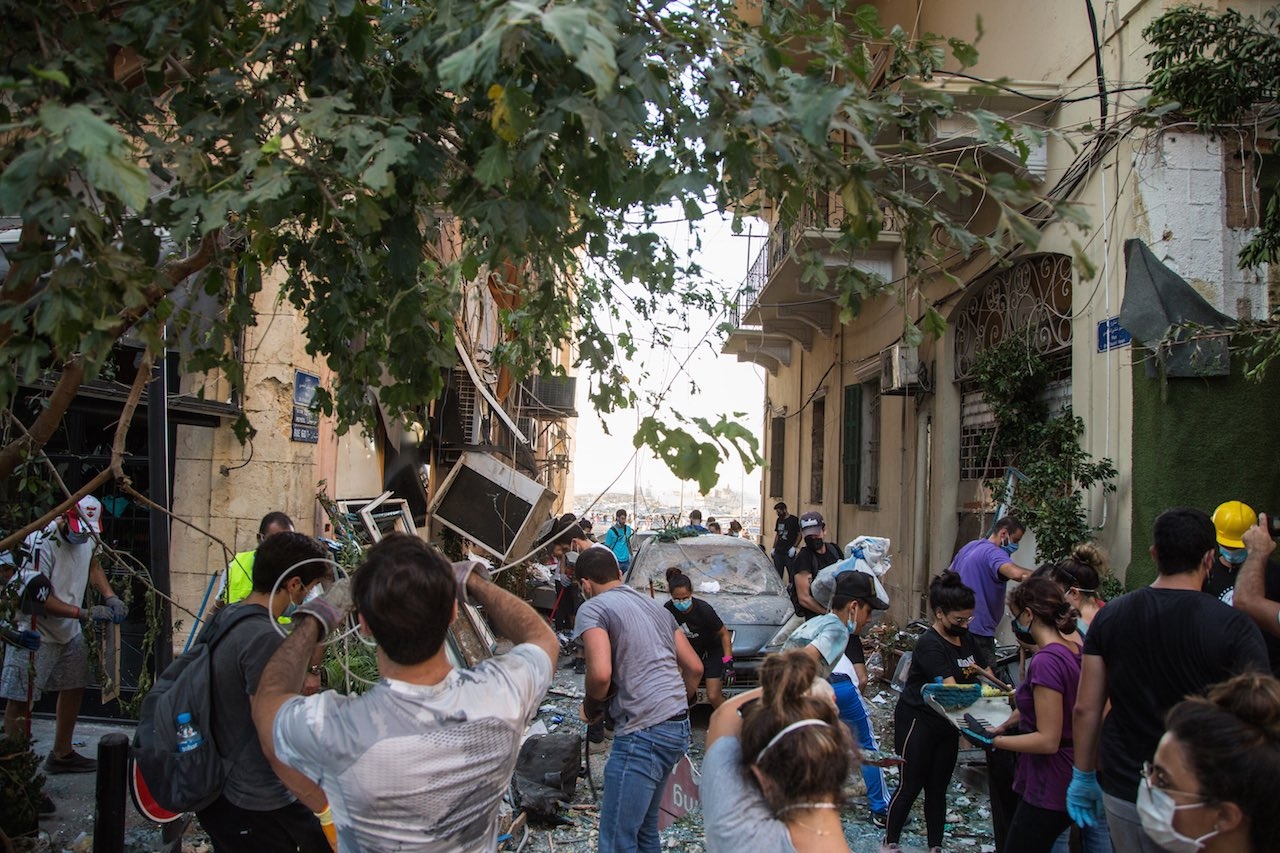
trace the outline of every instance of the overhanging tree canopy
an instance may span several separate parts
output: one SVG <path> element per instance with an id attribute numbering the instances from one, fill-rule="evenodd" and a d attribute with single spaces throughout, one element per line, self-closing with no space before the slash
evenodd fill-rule
<path id="1" fill-rule="evenodd" d="M 19 378 L 57 370 L 59 385 L 28 439 L 13 432 L 0 458 L 3 478 L 49 433 L 84 377 L 95 375 L 121 334 L 132 327 L 158 351 L 163 323 L 173 337 L 190 328 L 190 316 L 164 298 L 189 273 L 224 307 L 218 322 L 195 342 L 185 370 L 221 369 L 236 384 L 244 377 L 227 342 L 255 319 L 252 299 L 268 269 L 285 269 L 284 296 L 302 312 L 309 349 L 325 358 L 337 377 L 328 406 L 344 426 L 371 418 L 366 388 L 375 387 L 390 413 L 411 412 L 441 391 L 441 368 L 454 362 L 453 321 L 462 281 L 512 263 L 520 270 L 498 358 L 518 375 L 547 365 L 547 354 L 571 335 L 581 343 L 582 367 L 594 374 L 593 403 L 604 411 L 635 401 L 617 362 L 636 339 L 611 301 L 625 281 L 639 285 L 632 307 L 642 323 L 657 324 L 673 304 L 707 299 L 693 270 L 649 230 L 661 207 L 674 204 L 696 218 L 707 203 L 741 217 L 769 198 L 783 229 L 797 221 L 807 194 L 838 193 L 848 211 L 836 249 L 851 253 L 875 240 L 887 205 L 899 224 L 912 268 L 932 262 L 936 234 L 960 255 L 997 246 L 1008 236 L 1034 242 L 1037 224 L 1020 213 L 1035 200 L 1030 186 L 1009 174 L 987 181 L 973 156 L 934 156 L 931 122 L 959 111 L 952 98 L 925 84 L 944 63 L 968 65 L 975 55 L 969 44 L 881 29 L 872 9 L 836 1 L 771 0 L 757 22 L 743 22 L 732 0 L 593 0 L 535 3 L 512 0 L 411 0 L 387 4 L 342 0 L 80 0 L 46 3 L 0 1 L 7 32 L 0 77 L 0 215 L 20 217 L 23 230 L 0 294 L 0 355 L 14 370 L 0 374 L 0 406 L 11 407 Z M 751 437 L 729 421 L 641 429 L 680 475 L 714 483 L 714 462 L 729 446 L 754 459 Z M 818 260 L 810 265 L 821 286 L 834 289 L 847 317 L 889 285 L 852 265 L 830 270 Z M 976 235 L 927 196 L 953 200 L 981 191 L 1000 206 L 1000 228 Z M 1035 132 L 981 111 L 970 112 L 981 139 L 1025 156 Z M 462 255 L 447 261 L 431 250 L 450 227 L 461 237 Z M 930 309 L 917 320 L 927 330 L 940 330 L 941 318 Z"/>

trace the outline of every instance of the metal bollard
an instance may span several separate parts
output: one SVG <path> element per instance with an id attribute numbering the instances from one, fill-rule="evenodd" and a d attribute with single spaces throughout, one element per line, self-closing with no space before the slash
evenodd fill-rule
<path id="1" fill-rule="evenodd" d="M 121 733 L 111 733 L 101 738 L 98 747 L 98 765 L 96 786 L 93 843 L 93 853 L 123 853 L 126 816 L 126 800 L 128 780 L 129 737 Z"/>

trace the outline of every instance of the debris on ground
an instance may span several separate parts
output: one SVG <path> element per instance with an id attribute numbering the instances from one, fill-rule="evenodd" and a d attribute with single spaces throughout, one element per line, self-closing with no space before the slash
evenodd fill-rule
<path id="1" fill-rule="evenodd" d="M 555 826 L 519 824 L 498 849 L 534 853 L 594 853 L 598 839 L 598 798 L 603 792 L 603 773 L 611 740 L 607 739 L 589 756 L 591 778 L 580 780 L 573 803 L 561 813 L 563 824 Z M 981 751 L 964 749 L 948 795 L 946 848 L 974 853 L 992 853 L 990 812 L 985 790 L 968 787 L 963 780 L 979 786 L 985 776 Z M 93 775 L 57 776 L 45 782 L 59 809 L 58 818 L 41 821 L 41 835 L 23 840 L 15 849 L 27 853 L 58 853 L 79 849 L 72 845 L 88 837 L 93 828 Z M 563 659 L 534 723 L 536 732 L 585 731 L 578 710 L 583 696 L 583 675 L 575 674 L 569 660 Z M 893 751 L 893 714 L 898 695 L 880 677 L 879 653 L 872 653 L 867 662 L 873 679 L 866 692 L 873 728 L 884 752 Z M 872 825 L 865 795 L 859 784 L 843 814 L 846 839 L 854 853 L 877 853 L 884 831 Z M 693 853 L 703 853 L 705 846 L 701 817 L 695 812 L 679 819 L 661 833 L 664 849 Z M 163 849 L 160 828 L 141 820 L 130 806 L 124 848 L 127 853 L 151 853 Z M 901 841 L 904 851 L 926 850 L 922 797 L 916 803 Z M 710 709 L 700 705 L 692 714 L 693 742 L 689 755 L 694 768 L 701 768 Z M 213 847 L 194 820 L 183 838 L 183 853 L 209 853 Z M 92 731 L 95 735 L 85 738 L 91 751 L 98 735 L 121 727 L 82 723 L 76 733 Z M 888 791 L 896 789 L 899 774 L 896 768 L 885 768 Z M 52 738 L 52 719 L 38 722 L 42 738 Z M 504 826 L 514 818 L 509 805 L 504 810 Z"/>

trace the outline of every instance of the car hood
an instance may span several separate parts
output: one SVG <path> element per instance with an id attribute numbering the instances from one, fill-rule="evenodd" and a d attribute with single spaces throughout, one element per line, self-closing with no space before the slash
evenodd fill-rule
<path id="1" fill-rule="evenodd" d="M 792 616 L 793 607 L 788 597 L 768 595 L 745 596 L 735 595 L 697 594 L 697 598 L 704 600 L 714 608 L 721 619 L 733 634 L 733 648 L 735 657 L 743 657 L 761 654 L 764 647 L 777 632 Z M 666 596 L 659 596 L 665 602 Z"/>

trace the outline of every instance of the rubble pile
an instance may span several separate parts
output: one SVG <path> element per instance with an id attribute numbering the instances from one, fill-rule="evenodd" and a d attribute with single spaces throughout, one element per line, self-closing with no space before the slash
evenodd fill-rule
<path id="1" fill-rule="evenodd" d="M 591 780 L 581 779 L 573 802 L 560 813 L 560 825 L 528 825 L 521 817 L 498 849 L 526 853 L 595 853 L 598 835 L 598 809 L 609 740 L 590 756 Z M 985 791 L 967 787 L 965 782 L 980 786 L 985 775 L 981 751 L 964 750 L 948 798 L 947 849 L 977 853 L 992 853 L 990 812 Z M 93 827 L 92 775 L 54 777 L 52 792 L 59 805 L 59 818 L 41 824 L 46 831 L 41 837 L 23 840 L 17 849 L 40 853 L 87 849 Z M 564 659 L 532 725 L 530 732 L 585 731 L 577 713 L 583 696 L 583 677 Z M 859 774 L 854 774 L 847 789 L 850 799 L 844 814 L 845 837 L 854 853 L 877 852 L 883 831 L 871 824 Z M 893 751 L 893 712 L 898 696 L 881 677 L 880 652 L 868 656 L 868 669 L 873 678 L 867 694 L 874 729 L 884 752 Z M 701 853 L 705 848 L 701 817 L 695 812 L 678 819 L 662 833 L 664 849 Z M 125 843 L 126 853 L 150 853 L 163 849 L 159 829 L 140 820 L 130 806 Z M 702 766 L 709 708 L 699 707 L 693 711 L 693 741 L 689 756 L 695 770 Z M 905 851 L 926 850 L 921 798 L 901 840 Z M 206 853 L 212 848 L 197 822 L 192 822 L 183 840 L 183 853 Z M 113 729 L 88 723 L 83 727 L 94 734 L 85 739 L 96 742 L 97 736 Z M 500 824 L 508 827 L 517 816 L 505 804 Z M 40 738 L 52 737 L 52 721 L 39 721 Z M 897 769 L 885 770 L 889 790 L 897 788 Z"/>
<path id="2" fill-rule="evenodd" d="M 567 823 L 554 827 L 531 827 L 527 839 L 520 828 L 501 849 L 514 850 L 523 842 L 522 853 L 594 853 L 597 842 L 598 798 L 593 799 L 591 787 L 584 778 L 573 804 L 562 813 Z M 975 853 L 993 853 L 991 821 L 985 792 L 968 789 L 958 778 L 952 784 L 948 799 L 947 848 Z M 566 725 L 584 729 L 578 717 L 583 678 L 566 665 L 560 668 L 534 724 L 535 732 L 563 730 Z M 854 853 L 877 853 L 883 832 L 870 822 L 868 807 L 861 791 L 860 777 L 854 774 L 848 792 L 858 791 L 843 814 L 846 839 Z M 898 695 L 882 680 L 874 678 L 868 693 L 874 730 L 885 751 L 893 751 L 893 713 Z M 664 849 L 701 853 L 705 848 L 701 816 L 691 813 L 661 832 Z M 926 850 L 922 798 L 917 803 L 902 839 L 903 851 Z M 702 766 L 708 710 L 700 707 L 693 712 L 693 741 L 689 754 L 695 769 Z M 607 748 L 590 756 L 590 770 L 597 794 L 602 791 L 604 764 L 609 754 Z M 875 676 L 880 674 L 879 652 L 868 657 L 868 668 Z M 891 768 L 885 771 L 889 790 L 897 788 L 898 770 Z M 960 760 L 982 763 L 980 751 L 965 751 Z"/>

